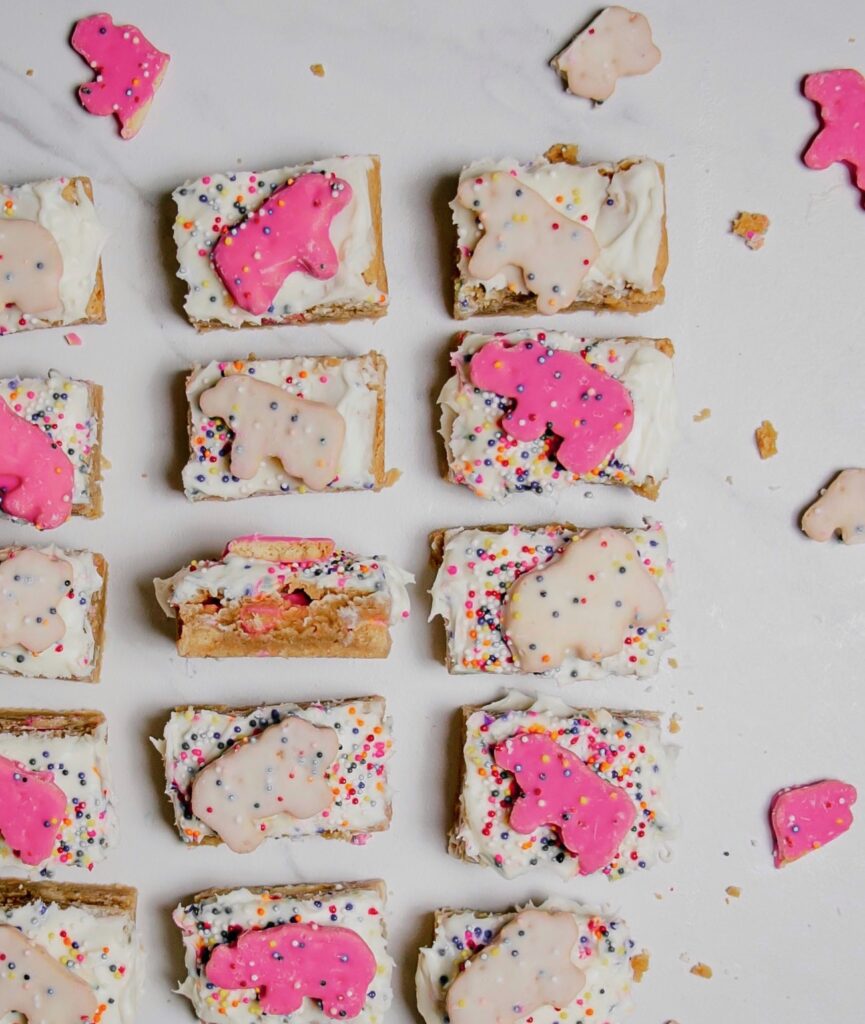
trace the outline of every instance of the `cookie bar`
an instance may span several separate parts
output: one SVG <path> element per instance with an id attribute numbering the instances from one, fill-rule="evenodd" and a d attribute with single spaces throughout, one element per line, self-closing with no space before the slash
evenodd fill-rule
<path id="1" fill-rule="evenodd" d="M 535 527 L 508 525 L 442 530 L 431 534 L 432 558 L 437 570 L 433 586 L 431 618 L 441 615 L 447 630 L 446 664 L 450 673 L 560 673 L 569 680 L 600 678 L 607 675 L 647 677 L 656 674 L 662 654 L 669 648 L 669 607 L 672 564 L 667 555 L 667 537 L 661 524 L 645 518 L 642 529 L 608 528 L 586 530 L 566 523 Z"/>
<path id="2" fill-rule="evenodd" d="M 653 865 L 666 853 L 675 827 L 668 803 L 675 749 L 664 743 L 657 713 L 577 709 L 549 695 L 533 698 L 515 692 L 487 707 L 464 707 L 462 776 L 454 824 L 449 837 L 449 852 L 458 859 L 495 868 L 508 879 L 545 866 L 565 879 L 599 872 L 614 880 Z"/>
<path id="3" fill-rule="evenodd" d="M 440 431 L 445 443 L 449 482 L 465 485 L 481 498 L 500 499 L 518 491 L 554 495 L 578 482 L 620 484 L 654 501 L 667 474 L 676 422 L 672 343 L 666 339 L 629 338 L 589 339 L 557 331 L 526 330 L 502 334 L 460 333 L 450 361 L 455 371 L 440 393 L 441 420 Z"/>
<path id="4" fill-rule="evenodd" d="M 391 1002 L 394 964 L 387 950 L 385 924 L 386 887 L 383 881 L 244 888 L 234 890 L 214 889 L 199 893 L 174 911 L 174 920 L 182 933 L 187 974 L 178 991 L 190 1000 L 197 1018 L 204 1024 L 240 1024 L 286 1019 L 291 1015 L 292 1024 L 314 1024 L 327 1019 L 349 1020 L 361 1024 L 380 1024 Z"/>
<path id="5" fill-rule="evenodd" d="M 28 522 L 40 529 L 51 529 L 61 525 L 73 514 L 93 519 L 102 515 L 101 485 L 102 387 L 89 381 L 72 379 L 52 370 L 45 378 L 27 377 L 0 378 L 0 512 L 15 521 Z"/>
<path id="6" fill-rule="evenodd" d="M 143 954 L 136 926 L 137 891 L 133 888 L 117 885 L 106 886 L 51 883 L 29 883 L 0 879 L 0 1013 L 12 1013 L 8 1020 L 53 1021 L 97 1021 L 101 1024 L 132 1024 L 143 983 Z M 26 973 L 20 968 L 26 957 Z"/>
<path id="7" fill-rule="evenodd" d="M 648 954 L 638 951 L 625 922 L 606 911 L 593 911 L 580 904 L 562 899 L 550 899 L 539 906 L 530 905 L 501 913 L 447 909 L 435 913 L 433 945 L 420 950 L 416 979 L 418 1011 L 426 1024 L 515 1024 L 530 1019 L 535 1024 L 558 1024 L 562 1021 L 621 1021 L 632 1008 L 632 982 L 639 979 Z"/>
<path id="8" fill-rule="evenodd" d="M 91 870 L 117 845 L 118 825 L 112 795 L 108 755 L 107 728 L 104 716 L 96 711 L 57 712 L 29 709 L 1 709 L 0 714 L 0 786 L 3 790 L 0 802 L 0 862 L 27 868 L 70 866 Z"/>
<path id="9" fill-rule="evenodd" d="M 183 184 L 172 193 L 178 212 L 173 228 L 179 263 L 178 276 L 188 284 L 184 311 L 197 329 L 254 327 L 381 317 L 387 312 L 388 288 L 382 241 L 380 164 L 378 156 L 342 156 L 261 172 L 212 173 Z"/>
<path id="10" fill-rule="evenodd" d="M 105 301 L 102 272 L 101 253 L 108 236 L 95 211 L 91 180 L 86 177 L 63 177 L 14 186 L 0 185 L 0 201 L 4 205 L 0 222 L 0 252 L 4 268 L 0 276 L 0 335 L 41 328 L 105 322 Z"/>
<path id="11" fill-rule="evenodd" d="M 104 642 L 106 592 L 108 569 L 104 556 L 86 551 L 61 549 L 54 544 L 42 547 L 0 547 L 0 594 L 4 598 L 0 620 L 0 673 L 21 676 L 99 682 Z"/>
<path id="12" fill-rule="evenodd" d="M 376 352 L 356 357 L 299 357 L 275 360 L 222 361 L 195 367 L 187 379 L 186 392 L 189 408 L 190 459 L 183 471 L 184 492 L 190 500 L 218 499 L 225 500 L 255 496 L 324 491 L 378 490 L 390 483 L 393 475 L 385 472 L 384 456 L 386 360 Z"/>
<path id="13" fill-rule="evenodd" d="M 248 656 L 385 658 L 391 647 L 390 626 L 409 616 L 409 603 L 406 587 L 414 578 L 381 556 L 361 556 L 336 548 L 333 541 L 325 538 L 265 537 L 254 535 L 232 540 L 219 561 L 196 560 L 167 580 L 154 580 L 158 600 L 168 616 L 177 619 L 177 650 L 183 657 L 241 657 Z"/>
<path id="14" fill-rule="evenodd" d="M 181 839 L 189 845 L 215 845 L 225 842 L 234 852 L 251 852 L 267 838 L 300 839 L 315 835 L 362 844 L 373 833 L 388 829 L 391 817 L 391 791 L 386 767 L 392 751 L 391 724 L 383 697 L 374 696 L 350 700 L 233 707 L 219 705 L 180 707 L 172 712 L 160 741 L 153 741 L 165 761 L 166 788 Z"/>
<path id="15" fill-rule="evenodd" d="M 618 162 L 579 164 L 577 146 L 558 144 L 544 155 L 524 164 L 512 158 L 479 160 L 462 169 L 456 198 L 450 203 L 457 232 L 457 272 L 454 314 L 459 320 L 478 315 L 559 313 L 585 309 L 640 313 L 664 301 L 663 280 L 668 260 L 663 165 L 646 157 L 630 157 Z"/>

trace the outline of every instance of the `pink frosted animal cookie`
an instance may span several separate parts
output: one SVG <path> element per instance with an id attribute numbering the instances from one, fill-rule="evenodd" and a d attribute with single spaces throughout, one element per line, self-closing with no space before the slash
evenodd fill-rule
<path id="1" fill-rule="evenodd" d="M 847 163 L 854 169 L 856 186 L 865 192 L 865 79 L 858 71 L 851 69 L 840 69 L 810 75 L 805 78 L 804 93 L 806 97 L 819 105 L 823 126 L 812 141 L 804 155 L 804 163 L 811 169 L 824 169 L 837 162 Z"/>
<path id="2" fill-rule="evenodd" d="M 579 875 L 588 875 L 604 868 L 613 860 L 634 821 L 637 809 L 625 792 L 602 778 L 548 735 L 539 733 L 520 733 L 495 746 L 494 757 L 500 767 L 512 773 L 521 792 L 510 813 L 510 827 L 522 835 L 528 835 L 544 825 L 556 828 L 566 849 L 579 859 Z"/>
<path id="3" fill-rule="evenodd" d="M 42 945 L 32 940 L 12 925 L 4 924 L 0 926 L 0 1019 L 26 1020 L 31 1024 L 86 1024 L 101 1018 L 97 996 L 87 981 L 48 950 Z"/>
<path id="4" fill-rule="evenodd" d="M 509 346 L 500 340 L 485 344 L 471 359 L 470 372 L 472 383 L 481 388 L 516 400 L 515 407 L 503 417 L 502 427 L 511 436 L 523 442 L 540 438 L 549 426 L 562 440 L 555 454 L 557 461 L 573 473 L 585 474 L 602 465 L 631 432 L 634 412 L 630 393 L 619 381 L 589 364 L 579 353 L 558 349 L 550 349 L 528 340 Z"/>
<path id="5" fill-rule="evenodd" d="M 72 46 L 96 72 L 95 80 L 79 87 L 79 98 L 82 105 L 89 113 L 100 116 L 115 115 L 120 125 L 121 138 L 132 139 L 141 128 L 170 61 L 170 56 L 157 48 L 133 25 L 115 25 L 109 14 L 102 13 L 81 20 L 76 24 L 71 41 Z"/>
<path id="6" fill-rule="evenodd" d="M 68 593 L 72 583 L 73 569 L 69 562 L 35 549 L 26 548 L 13 553 L 0 564 L 0 649 L 20 645 L 32 653 L 38 654 L 58 643 L 65 636 L 66 627 L 64 619 L 57 611 L 57 607 Z"/>
<path id="7" fill-rule="evenodd" d="M 368 988 L 376 972 L 376 959 L 370 948 L 355 931 L 342 927 L 292 923 L 243 933 L 234 945 L 222 944 L 215 948 L 206 968 L 207 980 L 223 990 L 257 989 L 262 1013 L 286 1016 L 300 1010 L 305 997 L 320 1002 L 325 1015 L 332 1019 L 349 1020 L 359 1015 L 366 1001 Z"/>
<path id="8" fill-rule="evenodd" d="M 839 532 L 844 544 L 859 544 L 865 542 L 865 468 L 843 470 L 821 494 L 819 498 L 807 509 L 802 518 L 801 528 L 810 539 L 822 542 L 827 541 Z"/>
<path id="9" fill-rule="evenodd" d="M 659 63 L 662 54 L 653 42 L 650 24 L 644 15 L 619 6 L 614 6 L 605 9 L 562 51 L 550 63 L 566 81 L 568 91 L 575 95 L 601 103 L 611 96 L 620 77 L 647 74 Z"/>
<path id="10" fill-rule="evenodd" d="M 522 270 L 526 288 L 536 296 L 539 313 L 550 314 L 566 309 L 577 299 L 581 284 L 600 251 L 593 232 L 581 224 L 562 215 L 538 193 L 523 183 L 513 174 L 498 171 L 463 180 L 458 189 L 458 201 L 475 214 L 485 231 L 474 250 L 468 265 L 469 273 L 478 280 L 489 281 L 509 266 Z"/>
<path id="11" fill-rule="evenodd" d="M 267 313 L 286 278 L 293 273 L 301 272 L 321 281 L 335 277 L 341 260 L 330 239 L 330 229 L 333 218 L 352 201 L 352 187 L 334 174 L 311 172 L 290 180 L 243 221 L 225 231 L 211 251 L 213 266 L 236 305 L 255 315 Z"/>
<path id="12" fill-rule="evenodd" d="M 0 220 L 0 306 L 14 305 L 24 314 L 42 314 L 59 310 L 61 306 L 59 285 L 63 270 L 62 256 L 54 237 L 37 222 L 23 219 Z"/>
<path id="13" fill-rule="evenodd" d="M 67 806 L 67 795 L 54 783 L 51 771 L 31 771 L 18 762 L 0 755 L 0 833 L 8 846 L 21 861 L 29 865 L 39 865 L 51 855 Z"/>
<path id="14" fill-rule="evenodd" d="M 770 810 L 770 819 L 775 840 L 774 857 L 775 868 L 779 868 L 830 842 L 848 830 L 852 824 L 852 806 L 857 800 L 857 791 L 853 786 L 836 780 L 824 780 L 813 784 L 783 789 L 773 798 Z"/>

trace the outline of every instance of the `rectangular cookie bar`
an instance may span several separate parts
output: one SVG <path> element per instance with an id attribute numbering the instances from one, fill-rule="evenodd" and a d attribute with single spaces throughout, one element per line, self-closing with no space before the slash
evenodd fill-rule
<path id="1" fill-rule="evenodd" d="M 102 387 L 89 381 L 73 379 L 53 370 L 44 378 L 28 377 L 0 378 L 0 512 L 14 521 L 31 524 L 42 530 L 56 528 L 73 515 L 94 519 L 102 516 Z"/>
<path id="2" fill-rule="evenodd" d="M 630 157 L 618 162 L 579 164 L 577 146 L 560 144 L 526 164 L 512 158 L 479 160 L 462 169 L 456 198 L 450 203 L 457 232 L 457 272 L 454 314 L 459 320 L 479 315 L 563 313 L 583 309 L 639 313 L 664 301 L 663 278 L 668 264 L 663 165 L 645 157 Z"/>
<path id="3" fill-rule="evenodd" d="M 514 692 L 487 707 L 464 707 L 462 775 L 454 825 L 449 836 L 449 853 L 461 860 L 495 868 L 508 879 L 545 866 L 564 878 L 601 872 L 612 880 L 649 867 L 666 855 L 674 827 L 669 800 L 675 748 L 664 744 L 657 713 L 578 709 L 548 695 L 534 698 Z"/>
<path id="4" fill-rule="evenodd" d="M 182 933 L 187 974 L 178 991 L 189 999 L 201 1024 L 242 1024 L 290 1019 L 293 1024 L 314 1024 L 331 1019 L 352 1021 L 356 1024 L 380 1024 L 392 1000 L 392 976 L 395 966 L 387 950 L 385 924 L 386 886 L 382 881 L 241 888 L 236 890 L 212 889 L 196 894 L 174 911 L 174 921 Z"/>
<path id="5" fill-rule="evenodd" d="M 121 885 L 78 885 L 46 882 L 31 883 L 0 879 L 0 992 L 3 1007 L 14 1011 L 8 1020 L 47 1020 L 92 1021 L 101 1024 L 132 1024 L 144 982 L 143 954 L 136 924 L 137 890 Z M 63 1010 L 63 1016 L 56 1016 L 55 1005 Z M 21 967 L 26 957 L 26 973 Z"/>
<path id="6" fill-rule="evenodd" d="M 165 762 L 166 788 L 181 839 L 189 845 L 217 845 L 224 842 L 236 852 L 250 852 L 267 838 L 300 839 L 314 835 L 362 844 L 374 833 L 388 829 L 391 817 L 391 791 L 386 767 L 392 751 L 391 724 L 383 697 L 373 696 L 349 700 L 234 707 L 221 705 L 178 707 L 171 713 L 161 740 L 153 740 Z"/>
<path id="7" fill-rule="evenodd" d="M 173 194 L 178 213 L 174 225 L 180 277 L 188 286 L 184 307 L 190 321 L 198 330 L 283 325 L 382 317 L 387 312 L 388 288 L 382 241 L 380 160 L 377 156 L 341 156 L 260 172 L 211 173 L 178 187 Z"/>
<path id="8" fill-rule="evenodd" d="M 645 518 L 643 528 L 606 528 L 588 530 L 568 524 L 537 526 L 506 525 L 440 530 L 431 534 L 432 559 L 437 571 L 433 585 L 431 618 L 441 615 L 447 630 L 447 669 L 452 673 L 560 673 L 563 681 L 601 678 L 607 675 L 647 677 L 656 674 L 662 654 L 670 647 L 669 632 L 672 561 L 668 558 L 666 533 L 660 523 Z"/>
<path id="9" fill-rule="evenodd" d="M 0 548 L 0 594 L 3 600 L 0 616 L 0 673 L 30 677 L 99 682 L 104 642 L 108 566 L 103 555 L 81 550 L 66 550 L 55 545 L 36 547 L 11 546 Z"/>
<path id="10" fill-rule="evenodd" d="M 118 842 L 118 822 L 113 800 L 108 755 L 107 727 L 104 716 L 98 711 L 56 712 L 32 709 L 1 709 L 0 714 L 0 784 L 4 791 L 0 804 L 0 863 L 31 869 L 69 866 L 90 869 L 108 856 Z"/>
<path id="11" fill-rule="evenodd" d="M 3 260 L 3 271 L 0 275 L 0 336 L 33 329 L 105 322 L 105 305 L 101 255 L 108 233 L 99 220 L 94 206 L 91 180 L 86 177 L 62 177 L 14 186 L 0 185 L 0 201 L 3 207 L 0 219 L 0 254 Z"/>
<path id="12" fill-rule="evenodd" d="M 223 361 L 195 367 L 187 378 L 186 393 L 189 406 L 190 459 L 183 471 L 184 490 L 189 500 L 236 499 L 252 496 L 324 491 L 378 490 L 392 482 L 384 464 L 386 360 L 379 353 L 372 352 L 356 357 L 299 357 L 269 360 Z"/>
<path id="13" fill-rule="evenodd" d="M 426 1024 L 477 1024 L 481 1021 L 544 1024 L 623 1021 L 632 1009 L 632 983 L 648 968 L 648 953 L 637 951 L 626 922 L 607 911 L 593 911 L 578 903 L 558 898 L 500 913 L 471 910 L 442 909 L 435 913 L 433 945 L 420 949 L 416 979 L 418 1011 Z"/>
<path id="14" fill-rule="evenodd" d="M 512 493 L 556 494 L 579 482 L 620 484 L 654 501 L 667 474 L 676 421 L 671 342 L 667 339 L 629 338 L 589 339 L 558 331 L 524 330 L 503 334 L 460 333 L 451 360 L 455 373 L 445 384 L 440 395 L 441 419 L 440 432 L 445 442 L 449 481 L 467 486 L 479 497 L 498 500 Z"/>
<path id="15" fill-rule="evenodd" d="M 167 579 L 154 581 L 158 601 L 167 615 L 177 620 L 177 650 L 182 657 L 245 657 L 249 656 L 385 658 L 391 646 L 390 626 L 408 617 L 409 605 L 406 585 L 414 581 L 411 575 L 380 556 L 360 556 L 338 548 L 327 538 L 266 537 L 254 535 L 231 540 L 220 560 L 196 560 Z"/>

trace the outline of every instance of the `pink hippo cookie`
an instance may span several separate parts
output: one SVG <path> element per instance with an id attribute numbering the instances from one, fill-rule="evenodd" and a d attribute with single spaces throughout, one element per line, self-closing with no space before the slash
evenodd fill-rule
<path id="1" fill-rule="evenodd" d="M 213 387 L 201 394 L 199 404 L 206 417 L 220 417 L 234 434 L 231 450 L 230 469 L 234 476 L 243 480 L 253 479 L 265 457 L 278 458 L 287 474 L 300 480 L 312 490 L 322 490 L 336 478 L 345 435 L 345 420 L 338 410 L 327 404 L 293 396 L 276 385 L 257 380 L 245 374 L 233 374 L 223 378 Z"/>
<path id="2" fill-rule="evenodd" d="M 820 106 L 820 114 L 823 124 L 802 158 L 807 167 L 814 169 L 824 169 L 837 162 L 845 162 L 854 169 L 856 186 L 865 192 L 865 79 L 858 71 L 851 69 L 840 69 L 810 75 L 805 78 L 804 95 Z"/>
<path id="3" fill-rule="evenodd" d="M 353 198 L 350 184 L 331 173 L 310 172 L 290 180 L 244 220 L 224 231 L 211 253 L 214 268 L 236 305 L 257 316 L 269 312 L 278 292 L 289 274 L 300 272 L 319 280 L 327 280 L 335 276 L 339 268 L 339 256 L 330 239 L 330 229 L 333 219 Z"/>
<path id="4" fill-rule="evenodd" d="M 79 87 L 79 101 L 89 113 L 100 116 L 115 115 L 120 125 L 121 138 L 132 139 L 141 128 L 170 61 L 170 56 L 154 47 L 137 27 L 130 25 L 115 25 L 110 15 L 102 13 L 81 20 L 76 24 L 71 41 L 72 46 L 97 73 L 94 81 Z"/>
<path id="5" fill-rule="evenodd" d="M 770 819 L 775 841 L 774 854 L 774 867 L 779 868 L 830 842 L 848 830 L 852 824 L 852 806 L 857 800 L 857 791 L 853 786 L 836 780 L 824 780 L 816 783 L 781 790 L 773 798 L 770 809 Z"/>
<path id="6" fill-rule="evenodd" d="M 43 314 L 58 310 L 60 304 L 59 285 L 63 270 L 62 256 L 53 236 L 37 222 L 23 219 L 0 220 L 0 305 L 8 307 L 14 305 L 24 314 Z"/>
<path id="7" fill-rule="evenodd" d="M 495 762 L 502 768 L 512 773 L 522 794 L 516 800 L 510 813 L 510 826 L 521 835 L 530 834 L 540 827 L 549 826 L 557 830 L 566 849 L 578 859 L 580 875 L 588 875 L 604 868 L 613 860 L 634 821 L 637 810 L 625 791 L 608 782 L 545 733 L 520 733 L 496 745 L 494 752 Z"/>
<path id="8" fill-rule="evenodd" d="M 578 353 L 547 348 L 542 344 L 526 340 L 510 347 L 504 341 L 492 341 L 473 354 L 470 366 L 471 381 L 475 386 L 516 400 L 515 407 L 503 417 L 502 428 L 519 441 L 535 441 L 549 428 L 562 439 L 555 456 L 559 463 L 575 474 L 585 474 L 602 465 L 631 432 L 634 411 L 630 393 L 619 381 L 591 365 Z"/>
<path id="9" fill-rule="evenodd" d="M 71 588 L 73 570 L 69 562 L 35 549 L 27 548 L 14 552 L 0 563 L 0 649 L 19 645 L 36 655 L 58 643 L 65 636 L 66 627 L 64 619 L 58 613 L 58 606 Z"/>
<path id="10" fill-rule="evenodd" d="M 592 231 L 558 212 L 538 193 L 520 181 L 515 174 L 498 171 L 463 180 L 458 189 L 458 201 L 475 214 L 485 230 L 468 263 L 469 273 L 479 281 L 489 281 L 511 266 L 522 270 L 525 288 L 538 296 L 537 305 L 539 313 L 550 314 L 566 309 L 576 300 L 582 281 L 599 255 L 599 247 Z"/>
<path id="11" fill-rule="evenodd" d="M 12 852 L 26 865 L 39 865 L 51 855 L 67 806 L 67 795 L 53 782 L 54 776 L 51 771 L 30 771 L 21 763 L 0 755 L 0 833 Z"/>
<path id="12" fill-rule="evenodd" d="M 51 529 L 62 525 L 71 515 L 73 506 L 74 470 L 69 458 L 43 429 L 16 414 L 5 400 L 0 399 L 0 509 L 10 516 L 30 522 L 39 529 Z"/>
<path id="13" fill-rule="evenodd" d="M 373 952 L 355 931 L 343 927 L 311 924 L 286 924 L 261 930 L 250 930 L 242 934 L 235 945 L 219 945 L 214 949 L 206 968 L 207 980 L 223 990 L 256 989 L 262 1013 L 287 1016 L 300 1009 L 305 997 L 320 1002 L 326 1016 L 333 1019 L 352 1019 L 360 1013 L 366 1001 L 368 987 L 375 975 L 377 964 Z"/>
<path id="14" fill-rule="evenodd" d="M 98 999 L 90 984 L 63 960 L 62 962 L 44 946 L 32 940 L 13 925 L 3 924 L 0 928 L 0 1019 L 6 1020 L 23 1018 L 31 1024 L 85 1024 L 101 1019 Z"/>

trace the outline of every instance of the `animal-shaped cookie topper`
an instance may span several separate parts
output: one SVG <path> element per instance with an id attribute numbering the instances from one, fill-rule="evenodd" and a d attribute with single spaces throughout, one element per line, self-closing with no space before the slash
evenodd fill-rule
<path id="1" fill-rule="evenodd" d="M 31 547 L 11 552 L 0 564 L 0 649 L 19 645 L 34 654 L 39 654 L 58 643 L 66 633 L 65 621 L 59 613 L 59 605 L 66 597 L 72 584 L 73 571 L 70 562 Z"/>
<path id="2" fill-rule="evenodd" d="M 629 627 L 657 625 L 666 615 L 666 603 L 658 586 L 642 564 L 636 547 L 626 533 L 612 528 L 602 528 L 573 538 L 561 556 L 539 569 L 520 576 L 509 590 L 503 618 L 505 638 L 519 667 L 525 672 L 540 673 L 558 668 L 569 653 L 581 659 L 598 662 L 621 651 Z"/>
<path id="3" fill-rule="evenodd" d="M 497 171 L 464 179 L 458 189 L 458 201 L 475 214 L 484 230 L 469 261 L 468 272 L 478 280 L 489 281 L 511 266 L 521 269 L 526 290 L 537 295 L 537 308 L 540 313 L 551 314 L 565 309 L 576 300 L 583 280 L 600 253 L 593 231 L 561 214 L 537 192 L 519 180 L 515 173 Z"/>
<path id="4" fill-rule="evenodd" d="M 624 790 L 608 782 L 545 733 L 520 733 L 498 744 L 494 750 L 495 761 L 502 768 L 512 773 L 521 792 L 510 812 L 509 824 L 512 829 L 522 835 L 530 834 L 540 827 L 549 826 L 557 830 L 566 849 L 578 858 L 580 875 L 592 874 L 610 864 L 632 826 L 636 815 L 636 807 Z"/>
<path id="5" fill-rule="evenodd" d="M 54 781 L 54 774 L 49 771 L 32 771 L 17 761 L 0 755 L 0 833 L 9 848 L 26 865 L 39 865 L 50 857 L 66 811 L 67 795 Z"/>
<path id="6" fill-rule="evenodd" d="M 576 1000 L 586 983 L 585 973 L 574 962 L 574 951 L 579 942 L 579 931 L 573 913 L 528 909 L 522 911 L 505 924 L 491 942 L 473 955 L 447 989 L 446 1008 L 450 1024 L 516 1024 L 545 1007 L 567 1008 Z"/>
<path id="7" fill-rule="evenodd" d="M 539 342 L 525 341 L 509 346 L 503 341 L 491 341 L 473 355 L 470 365 L 471 382 L 476 386 L 515 400 L 515 407 L 502 418 L 502 428 L 519 441 L 537 440 L 549 428 L 563 440 L 554 454 L 559 463 L 575 474 L 585 474 L 602 465 L 628 436 L 633 426 L 634 408 L 630 394 L 621 382 L 593 366 L 580 353 L 547 347 Z"/>
<path id="8" fill-rule="evenodd" d="M 246 853 L 258 848 L 267 836 L 267 819 L 278 814 L 286 814 L 302 820 L 314 817 L 331 806 L 334 796 L 326 775 L 339 754 L 339 740 L 336 731 L 330 727 L 316 726 L 296 716 L 289 716 L 281 722 L 266 728 L 262 733 L 234 746 L 200 771 L 193 780 L 191 800 L 193 814 L 208 826 L 235 852 Z"/>
<path id="9" fill-rule="evenodd" d="M 324 1013 L 330 1019 L 349 1020 L 358 1016 L 364 1007 L 369 986 L 375 975 L 377 963 L 373 952 L 359 934 L 348 928 L 326 925 L 292 923 L 264 929 L 245 931 L 233 945 L 223 944 L 215 947 L 206 967 L 207 980 L 220 989 L 256 989 L 262 1013 L 286 1017 L 300 1009 L 305 997 L 320 1002 Z"/>
<path id="10" fill-rule="evenodd" d="M 233 374 L 223 378 L 214 386 L 201 394 L 199 404 L 206 417 L 220 417 L 235 435 L 231 445 L 230 469 L 232 474 L 242 480 L 253 479 L 266 457 L 278 458 L 287 475 L 298 479 L 311 489 L 322 490 L 336 478 L 345 436 L 345 420 L 338 410 L 327 404 L 293 396 L 277 386 L 242 374 Z"/>
<path id="11" fill-rule="evenodd" d="M 339 255 L 330 238 L 331 221 L 352 201 L 352 189 L 349 183 L 332 173 L 309 172 L 289 180 L 244 220 L 224 231 L 211 252 L 213 266 L 235 304 L 253 315 L 262 315 L 270 311 L 278 292 L 289 275 L 300 272 L 319 280 L 330 280 L 339 270 Z"/>
<path id="12" fill-rule="evenodd" d="M 857 790 L 851 785 L 835 780 L 824 780 L 813 784 L 785 789 L 775 795 L 770 808 L 770 819 L 775 840 L 774 857 L 775 868 L 779 868 L 827 844 L 847 831 L 852 825 L 852 807 L 857 798 Z"/>
<path id="13" fill-rule="evenodd" d="M 810 539 L 822 542 L 827 541 L 839 532 L 844 544 L 859 544 L 865 542 L 865 469 L 855 468 L 842 471 L 821 494 L 819 498 L 807 509 L 802 518 L 801 528 Z"/>
<path id="14" fill-rule="evenodd" d="M 818 105 L 823 125 L 806 150 L 803 161 L 811 169 L 824 169 L 837 162 L 846 163 L 854 170 L 856 186 L 865 192 L 865 79 L 858 71 L 851 69 L 838 69 L 806 76 L 804 83 L 804 95 Z"/>
<path id="15" fill-rule="evenodd" d="M 59 311 L 61 305 L 59 286 L 63 271 L 63 261 L 57 242 L 51 233 L 36 221 L 14 218 L 0 220 L 0 306 L 7 307 L 14 304 L 23 314 L 45 314 Z"/>

